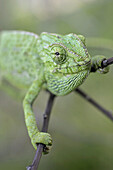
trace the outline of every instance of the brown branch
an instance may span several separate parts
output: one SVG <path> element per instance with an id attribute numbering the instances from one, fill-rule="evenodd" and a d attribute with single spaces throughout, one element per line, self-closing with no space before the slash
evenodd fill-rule
<path id="1" fill-rule="evenodd" d="M 77 88 L 77 89 L 74 90 L 78 93 L 90 103 L 102 112 L 111 120 L 113 121 L 113 116 L 111 112 L 107 110 L 103 107 L 100 105 L 94 100 L 81 90 Z M 102 69 L 108 66 L 109 65 L 113 64 L 113 57 L 111 57 L 111 58 L 103 60 L 101 64 L 101 67 L 97 68 L 97 70 L 94 69 L 96 68 L 92 67 L 91 69 L 91 72 L 94 72 L 98 70 L 99 68 L 103 68 Z"/>
<path id="2" fill-rule="evenodd" d="M 112 112 L 111 112 L 107 110 L 96 102 L 95 100 L 90 97 L 85 93 L 81 90 L 77 88 L 76 90 L 75 88 L 75 92 L 76 92 L 80 95 L 86 100 L 94 106 L 103 113 L 112 121 L 113 121 L 113 117 Z"/>
<path id="3" fill-rule="evenodd" d="M 55 97 L 55 95 L 51 93 L 50 94 L 49 99 L 47 104 L 45 112 L 43 118 L 43 123 L 42 132 L 47 132 L 49 123 L 50 115 L 52 108 Z M 28 165 L 27 170 L 37 170 L 37 169 L 39 165 L 40 160 L 42 155 L 43 150 L 47 148 L 46 147 L 44 144 L 37 144 L 37 149 L 34 159 L 32 163 L 33 164 L 29 166 Z"/>

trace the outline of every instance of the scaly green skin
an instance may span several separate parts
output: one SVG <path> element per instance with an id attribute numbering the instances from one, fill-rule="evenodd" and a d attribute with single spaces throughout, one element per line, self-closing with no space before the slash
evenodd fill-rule
<path id="1" fill-rule="evenodd" d="M 35 149 L 37 148 L 36 143 L 42 143 L 46 145 L 51 145 L 52 141 L 51 136 L 47 133 L 39 132 L 33 111 L 32 110 L 32 104 L 42 88 L 46 88 L 54 94 L 58 96 L 65 95 L 69 93 L 82 84 L 89 74 L 92 66 L 96 69 L 100 66 L 102 61 L 106 57 L 102 56 L 96 56 L 91 58 L 86 48 L 85 42 L 85 38 L 81 35 L 77 35 L 72 33 L 67 35 L 52 34 L 48 33 L 43 33 L 39 36 L 33 33 L 21 31 L 5 31 L 0 33 L 0 69 L 1 77 L 3 77 L 15 86 L 20 88 L 24 88 L 29 89 L 24 99 L 23 104 L 26 124 L 31 141 Z M 103 73 L 108 72 L 108 68 L 104 69 L 99 71 Z"/>

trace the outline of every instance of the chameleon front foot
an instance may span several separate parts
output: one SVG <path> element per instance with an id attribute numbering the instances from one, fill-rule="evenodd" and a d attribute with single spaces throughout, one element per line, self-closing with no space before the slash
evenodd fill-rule
<path id="1" fill-rule="evenodd" d="M 36 151 L 37 147 L 37 145 L 35 145 L 41 143 L 47 146 L 44 147 L 44 151 L 43 151 L 46 155 L 49 151 L 49 146 L 53 145 L 52 144 L 52 139 L 50 135 L 50 134 L 42 132 L 39 132 L 37 133 L 33 136 L 31 140 L 32 144 Z"/>

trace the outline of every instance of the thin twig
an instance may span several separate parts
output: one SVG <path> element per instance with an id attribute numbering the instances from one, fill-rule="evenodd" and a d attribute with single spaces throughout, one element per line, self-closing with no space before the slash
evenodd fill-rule
<path id="1" fill-rule="evenodd" d="M 49 99 L 47 104 L 45 112 L 43 118 L 43 123 L 42 132 L 47 132 L 48 128 L 50 115 L 52 108 L 55 97 L 55 95 L 51 93 L 50 94 Z M 45 145 L 43 144 L 38 144 L 37 146 L 37 150 L 33 161 L 32 165 L 28 166 L 27 169 L 28 170 L 37 170 L 37 169 L 39 165 L 40 160 L 42 155 L 43 150 L 45 147 Z"/>
<path id="2" fill-rule="evenodd" d="M 113 57 L 110 58 L 105 60 L 103 60 L 101 64 L 102 68 L 107 67 L 109 65 L 113 64 Z"/>
<path id="3" fill-rule="evenodd" d="M 102 69 L 108 66 L 109 65 L 113 64 L 113 57 L 112 57 L 108 59 L 104 59 L 101 63 L 101 67 L 100 66 L 97 68 L 93 67 L 93 65 L 92 65 L 90 73 L 91 72 L 96 72 L 97 70 L 101 68 L 101 69 Z"/>
<path id="4" fill-rule="evenodd" d="M 85 93 L 81 90 L 77 88 L 76 90 L 75 88 L 75 92 L 76 92 L 82 96 L 82 97 L 94 106 L 103 113 L 112 121 L 113 121 L 113 117 L 112 112 L 109 111 L 104 108 L 100 105 L 93 99 L 90 97 Z"/>
<path id="5" fill-rule="evenodd" d="M 100 105 L 94 100 L 81 90 L 77 88 L 77 89 L 74 90 L 78 93 L 89 102 L 98 109 L 106 115 L 109 119 L 113 121 L 113 117 L 112 112 L 111 112 L 107 110 L 103 107 Z M 113 57 L 111 57 L 111 58 L 103 60 L 101 64 L 101 67 L 102 69 L 108 66 L 109 65 L 113 64 Z M 94 72 L 98 70 L 94 70 L 96 69 L 92 67 L 91 70 L 91 72 Z M 99 69 L 98 67 L 97 69 Z"/>

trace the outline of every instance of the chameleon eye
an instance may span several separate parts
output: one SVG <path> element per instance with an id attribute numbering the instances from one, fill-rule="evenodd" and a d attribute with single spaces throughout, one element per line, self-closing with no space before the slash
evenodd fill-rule
<path id="1" fill-rule="evenodd" d="M 66 50 L 61 46 L 55 46 L 51 48 L 51 56 L 53 60 L 53 62 L 54 60 L 56 64 L 63 64 L 65 62 L 66 58 Z"/>
<path id="2" fill-rule="evenodd" d="M 57 56 L 61 54 L 59 52 L 55 52 L 55 56 L 56 54 Z"/>

